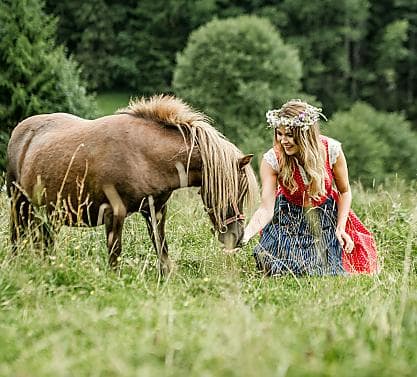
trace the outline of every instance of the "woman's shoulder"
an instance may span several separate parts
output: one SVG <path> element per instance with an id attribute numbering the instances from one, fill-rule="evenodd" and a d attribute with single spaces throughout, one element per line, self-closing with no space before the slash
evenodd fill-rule
<path id="1" fill-rule="evenodd" d="M 321 139 L 327 143 L 327 146 L 330 163 L 333 166 L 336 162 L 341 150 L 341 143 L 337 140 L 327 136 L 321 135 Z"/>
<path id="2" fill-rule="evenodd" d="M 320 135 L 320 139 L 325 141 L 329 144 L 339 144 L 340 146 L 341 142 L 331 137 L 324 135 Z"/>
<path id="3" fill-rule="evenodd" d="M 276 155 L 274 148 L 272 148 L 263 154 L 263 158 L 274 170 L 278 172 L 279 168 L 278 167 L 278 163 Z"/>

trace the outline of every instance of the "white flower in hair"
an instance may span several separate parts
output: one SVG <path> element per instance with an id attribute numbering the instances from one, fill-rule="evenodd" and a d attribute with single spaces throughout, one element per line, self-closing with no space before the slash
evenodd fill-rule
<path id="1" fill-rule="evenodd" d="M 307 130 L 313 125 L 319 121 L 320 117 L 326 120 L 328 119 L 322 114 L 322 109 L 315 107 L 298 99 L 290 101 L 299 102 L 305 105 L 305 109 L 296 116 L 292 116 L 283 115 L 282 112 L 283 112 L 282 108 L 278 110 L 275 109 L 267 111 L 266 116 L 267 122 L 270 128 L 275 128 L 283 126 L 290 128 L 299 127 L 303 131 Z"/>

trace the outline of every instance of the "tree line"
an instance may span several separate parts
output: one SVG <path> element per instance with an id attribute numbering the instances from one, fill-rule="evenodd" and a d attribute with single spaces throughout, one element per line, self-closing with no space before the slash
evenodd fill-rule
<path id="1" fill-rule="evenodd" d="M 278 30 L 285 41 L 298 49 L 303 66 L 302 81 L 303 91 L 319 98 L 330 112 L 348 108 L 357 100 L 365 101 L 379 109 L 389 111 L 405 110 L 409 119 L 417 121 L 417 4 L 415 0 L 323 0 L 319 1 L 289 0 L 200 0 L 196 1 L 186 0 L 128 0 L 124 1 L 84 0 L 60 1 L 46 0 L 46 11 L 59 17 L 57 33 L 58 39 L 81 64 L 90 87 L 97 90 L 122 88 L 146 95 L 154 93 L 171 91 L 177 53 L 185 48 L 189 36 L 192 31 L 213 19 L 221 19 L 251 14 L 266 18 Z"/>

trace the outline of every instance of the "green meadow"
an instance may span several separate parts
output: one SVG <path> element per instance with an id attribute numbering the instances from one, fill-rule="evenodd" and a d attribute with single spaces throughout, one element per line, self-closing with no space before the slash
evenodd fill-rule
<path id="1" fill-rule="evenodd" d="M 126 107 L 128 105 L 130 98 L 135 98 L 135 96 L 127 92 L 119 91 L 118 92 L 112 91 L 101 93 L 96 97 L 99 113 L 102 117 L 104 115 L 108 115 L 112 114 L 120 108 Z"/>
<path id="2" fill-rule="evenodd" d="M 21 245 L 15 255 L 10 253 L 7 195 L 2 191 L 0 196 L 0 376 L 33 377 L 86 376 L 239 376 L 417 376 L 417 227 L 416 186 L 393 180 L 383 186 L 365 190 L 358 185 L 353 186 L 353 207 L 361 219 L 376 235 L 382 272 L 375 276 L 326 277 L 287 277 L 267 278 L 257 271 L 251 253 L 255 240 L 234 255 L 225 255 L 211 232 L 211 227 L 196 189 L 178 190 L 169 201 L 167 237 L 174 268 L 170 276 L 160 279 L 156 269 L 156 257 L 141 216 L 135 213 L 125 223 L 121 260 L 118 271 L 108 269 L 104 231 L 102 227 L 87 229 L 63 228 L 53 249 L 47 254 L 33 247 L 29 241 Z"/>

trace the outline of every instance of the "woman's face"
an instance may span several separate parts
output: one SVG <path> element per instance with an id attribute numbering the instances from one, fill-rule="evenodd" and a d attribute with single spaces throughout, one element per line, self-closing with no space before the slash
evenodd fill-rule
<path id="1" fill-rule="evenodd" d="M 295 142 L 294 140 L 294 136 L 292 131 L 286 127 L 283 126 L 276 129 L 276 136 L 277 142 L 281 144 L 284 150 L 287 155 L 294 155 L 298 153 L 300 148 L 299 147 Z"/>

